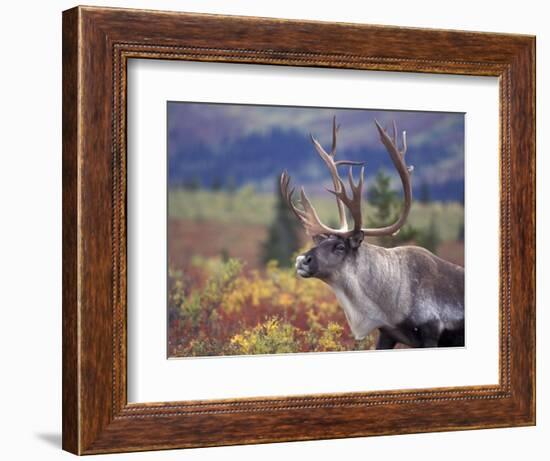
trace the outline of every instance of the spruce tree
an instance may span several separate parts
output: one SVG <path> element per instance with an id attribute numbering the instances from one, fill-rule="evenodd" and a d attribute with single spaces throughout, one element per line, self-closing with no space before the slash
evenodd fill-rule
<path id="1" fill-rule="evenodd" d="M 272 260 L 276 260 L 280 266 L 290 266 L 294 263 L 291 259 L 293 255 L 300 247 L 300 235 L 301 229 L 300 224 L 287 205 L 279 191 L 279 178 L 277 178 L 276 185 L 276 197 L 274 218 L 269 227 L 267 239 L 262 243 L 262 262 L 266 263 Z"/>
<path id="2" fill-rule="evenodd" d="M 371 227 L 381 227 L 389 224 L 390 220 L 393 215 L 394 204 L 397 199 L 397 193 L 390 188 L 390 177 L 385 174 L 383 170 L 379 170 L 375 178 L 374 184 L 368 189 L 368 203 L 374 207 L 374 212 L 370 219 Z"/>
<path id="3" fill-rule="evenodd" d="M 369 204 L 373 207 L 373 212 L 369 215 L 368 226 L 375 228 L 387 226 L 397 219 L 399 213 L 402 205 L 399 195 L 396 191 L 391 189 L 391 178 L 380 169 L 376 175 L 373 185 L 368 190 L 367 195 Z M 408 224 L 405 224 L 396 236 L 384 236 L 379 238 L 379 243 L 384 246 L 390 246 L 402 243 L 417 239 L 418 231 Z"/>

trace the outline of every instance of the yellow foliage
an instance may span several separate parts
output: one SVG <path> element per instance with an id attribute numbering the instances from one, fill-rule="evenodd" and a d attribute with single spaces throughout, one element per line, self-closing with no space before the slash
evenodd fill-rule
<path id="1" fill-rule="evenodd" d="M 319 340 L 317 350 L 322 351 L 340 351 L 345 350 L 342 346 L 340 342 L 340 338 L 343 332 L 343 327 L 335 322 L 330 322 L 327 327 L 323 332 Z"/>
<path id="2" fill-rule="evenodd" d="M 229 342 L 237 354 L 266 354 L 298 352 L 298 344 L 295 337 L 299 333 L 296 328 L 289 324 L 282 322 L 277 318 L 273 317 L 258 325 L 251 330 L 247 330 L 240 334 L 236 334 Z"/>
<path id="3" fill-rule="evenodd" d="M 240 354 L 263 354 L 316 351 L 339 351 L 372 348 L 374 344 L 370 337 L 358 344 L 353 338 L 342 310 L 328 286 L 316 279 L 303 280 L 298 278 L 293 269 L 279 267 L 276 261 L 269 262 L 264 270 L 243 270 L 243 264 L 237 260 L 228 260 L 195 258 L 192 263 L 193 277 L 191 284 L 183 273 L 170 271 L 169 305 L 171 320 L 169 330 L 170 354 L 177 356 L 229 355 Z M 199 287 L 197 279 L 202 281 Z"/>
<path id="4" fill-rule="evenodd" d="M 290 308 L 308 309 L 313 308 L 323 310 L 329 314 L 337 312 L 339 308 L 331 291 L 319 280 L 310 280 L 306 282 L 299 280 L 292 269 L 278 267 L 276 260 L 267 264 L 266 273 L 262 274 L 258 271 L 252 271 L 247 274 L 241 274 L 235 281 L 231 290 L 225 293 L 221 303 L 225 312 L 230 313 L 240 312 L 245 307 L 257 307 L 267 302 L 283 310 Z"/>

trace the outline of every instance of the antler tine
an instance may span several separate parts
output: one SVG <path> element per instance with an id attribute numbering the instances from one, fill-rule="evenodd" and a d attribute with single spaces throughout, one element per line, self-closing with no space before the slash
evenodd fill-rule
<path id="1" fill-rule="evenodd" d="M 340 191 L 327 189 L 331 193 L 337 197 L 349 210 L 354 222 L 354 226 L 353 231 L 348 231 L 349 234 L 355 231 L 361 230 L 362 220 L 362 215 L 361 204 L 364 179 L 364 166 L 361 167 L 359 179 L 356 185 L 353 178 L 353 169 L 351 165 L 348 172 L 348 180 L 351 192 L 351 197 L 348 196 L 342 180 L 339 178 L 340 187 Z"/>
<path id="2" fill-rule="evenodd" d="M 309 222 L 307 213 L 299 208 L 295 206 L 293 199 L 295 188 L 291 188 L 289 191 L 290 177 L 286 172 L 282 174 L 286 176 L 281 180 L 282 186 L 283 195 L 288 205 L 301 222 L 306 226 Z"/>
<path id="3" fill-rule="evenodd" d="M 404 157 L 407 151 L 407 144 L 406 131 L 402 131 L 402 146 L 401 150 L 398 149 L 397 132 L 397 128 L 395 120 L 394 119 L 392 123 L 393 135 L 393 143 L 401 155 Z"/>
<path id="4" fill-rule="evenodd" d="M 327 234 L 338 233 L 338 230 L 330 228 L 322 224 L 314 208 L 308 198 L 303 188 L 300 191 L 300 200 L 303 210 L 297 208 L 293 201 L 294 188 L 289 190 L 290 181 L 290 177 L 286 171 L 281 174 L 280 181 L 280 188 L 284 199 L 289 207 L 305 228 L 307 234 L 311 236 L 327 233 Z"/>
<path id="5" fill-rule="evenodd" d="M 350 186 L 351 190 L 359 194 L 362 194 L 362 190 L 364 182 L 364 172 L 365 168 L 366 167 L 362 166 L 360 172 L 359 179 L 357 185 L 355 185 L 353 178 L 353 176 L 352 167 L 349 168 L 349 174 L 348 172 Z"/>
<path id="6" fill-rule="evenodd" d="M 289 190 L 290 181 L 290 177 L 286 170 L 281 174 L 280 181 L 280 187 L 282 195 L 286 202 L 289 207 L 300 221 L 303 222 L 307 218 L 306 214 L 295 206 L 293 200 L 292 200 L 295 189 L 293 188 Z"/>
<path id="7" fill-rule="evenodd" d="M 332 143 L 331 154 L 329 154 L 333 157 L 335 157 L 336 153 L 336 145 L 337 133 L 340 127 L 341 126 L 336 124 L 336 116 L 334 116 L 333 119 L 333 130 L 332 135 L 333 133 Z"/>
<path id="8" fill-rule="evenodd" d="M 334 162 L 336 166 L 345 165 L 363 166 L 364 164 L 365 166 L 366 162 L 357 161 L 345 160 L 342 160 Z"/>
<path id="9" fill-rule="evenodd" d="M 339 176 L 337 169 L 337 165 L 342 162 L 335 162 L 334 157 L 336 154 L 336 140 L 339 127 L 336 123 L 336 119 L 334 116 L 333 121 L 333 135 L 332 150 L 330 154 L 328 154 L 316 139 L 310 134 L 311 139 L 317 152 L 325 163 L 331 175 L 335 190 L 339 190 L 340 185 Z M 347 230 L 348 226 L 345 210 L 343 204 L 337 199 L 337 204 L 339 219 L 340 230 Z"/>
<path id="10" fill-rule="evenodd" d="M 306 233 L 311 236 L 322 234 L 329 234 L 337 232 L 336 230 L 324 225 L 320 220 L 315 209 L 308 198 L 305 192 L 303 186 L 300 191 L 300 201 L 302 205 L 307 216 L 307 220 L 305 224 L 306 229 Z"/>
<path id="11" fill-rule="evenodd" d="M 387 150 L 393 163 L 396 168 L 401 179 L 404 193 L 404 203 L 403 208 L 399 217 L 393 224 L 380 228 L 362 228 L 365 235 L 375 236 L 390 235 L 395 235 L 403 225 L 409 213 L 412 201 L 412 187 L 410 178 L 410 174 L 412 170 L 407 167 L 404 157 L 407 149 L 406 138 L 406 133 L 403 131 L 403 148 L 401 151 L 398 149 L 396 137 L 397 130 L 394 122 L 394 139 L 393 141 L 387 133 L 375 119 L 375 123 L 379 133 L 381 142 L 383 143 Z"/>
<path id="12" fill-rule="evenodd" d="M 363 192 L 364 178 L 364 174 L 365 168 L 363 165 L 360 170 L 359 178 L 357 186 L 354 185 L 352 181 L 353 178 L 352 173 L 352 169 L 350 166 L 350 186 L 353 192 L 354 203 L 354 207 L 357 211 L 352 213 L 354 220 L 354 230 L 357 231 L 362 228 L 362 217 L 361 204 Z"/>

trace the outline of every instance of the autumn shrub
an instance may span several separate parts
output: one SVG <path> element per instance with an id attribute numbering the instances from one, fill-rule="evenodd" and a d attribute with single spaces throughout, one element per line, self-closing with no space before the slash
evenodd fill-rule
<path id="1" fill-rule="evenodd" d="M 235 353 L 244 355 L 255 354 L 269 354 L 299 352 L 299 344 L 298 337 L 300 333 L 298 329 L 287 322 L 282 322 L 278 317 L 273 317 L 268 319 L 263 323 L 259 324 L 251 329 L 246 330 L 233 336 L 229 342 Z"/>
<path id="2" fill-rule="evenodd" d="M 344 314 L 331 290 L 319 280 L 304 280 L 297 277 L 292 269 L 279 267 L 278 262 L 270 261 L 264 270 L 248 270 L 238 259 L 208 259 L 196 258 L 185 271 L 169 270 L 169 327 L 168 331 L 169 355 L 181 357 L 190 356 L 268 354 L 280 353 L 341 351 L 373 348 L 373 341 L 370 337 L 360 342 L 356 341 L 351 334 Z"/>

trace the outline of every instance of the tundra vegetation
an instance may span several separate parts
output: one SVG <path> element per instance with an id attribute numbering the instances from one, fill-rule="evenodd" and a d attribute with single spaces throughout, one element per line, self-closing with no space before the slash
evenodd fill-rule
<path id="1" fill-rule="evenodd" d="M 360 341 L 354 340 L 343 311 L 329 287 L 318 279 L 301 280 L 295 275 L 294 263 L 296 256 L 312 245 L 278 194 L 257 193 L 251 185 L 239 188 L 221 186 L 205 188 L 196 183 L 169 190 L 168 356 L 176 357 L 340 351 L 374 349 L 377 332 Z M 423 200 L 414 201 L 406 226 L 397 236 L 368 239 L 374 243 L 389 247 L 406 244 L 415 244 L 427 247 L 445 259 L 463 265 L 463 205 L 455 202 L 438 202 L 430 200 L 428 191 L 423 191 Z M 390 178 L 381 170 L 369 183 L 363 213 L 372 227 L 392 222 L 399 211 L 402 199 L 391 184 Z M 321 218 L 330 223 L 336 219 L 333 199 L 320 195 L 312 198 Z"/>

